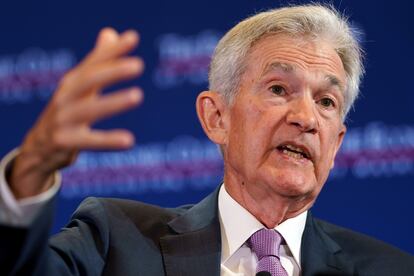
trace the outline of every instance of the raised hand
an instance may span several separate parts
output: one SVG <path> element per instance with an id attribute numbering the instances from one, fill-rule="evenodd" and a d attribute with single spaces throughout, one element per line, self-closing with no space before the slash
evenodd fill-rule
<path id="1" fill-rule="evenodd" d="M 80 150 L 95 149 L 124 149 L 133 145 L 134 137 L 129 131 L 118 129 L 105 131 L 92 129 L 91 125 L 97 121 L 134 107 L 142 101 L 143 95 L 141 90 L 135 87 L 103 95 L 101 93 L 102 89 L 112 84 L 138 76 L 143 70 L 143 63 L 140 58 L 127 56 L 138 44 L 138 34 L 134 31 L 127 31 L 121 34 L 109 28 L 105 28 L 100 32 L 94 49 L 85 57 L 83 61 L 63 77 L 51 100 L 36 122 L 34 126 L 27 134 L 20 148 L 20 152 L 13 163 L 11 173 L 8 179 L 12 191 L 16 198 L 22 198 L 38 194 L 50 187 L 54 173 L 59 169 L 72 164 Z"/>

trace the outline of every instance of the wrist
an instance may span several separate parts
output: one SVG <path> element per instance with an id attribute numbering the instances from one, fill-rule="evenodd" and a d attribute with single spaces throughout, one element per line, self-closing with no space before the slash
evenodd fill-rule
<path id="1" fill-rule="evenodd" d="M 47 190 L 53 185 L 54 175 L 54 171 L 47 171 L 44 167 L 44 160 L 41 160 L 36 154 L 29 154 L 23 150 L 22 150 L 11 163 L 6 173 L 6 179 L 12 192 L 16 199 L 22 199 L 28 197 L 35 196 Z"/>

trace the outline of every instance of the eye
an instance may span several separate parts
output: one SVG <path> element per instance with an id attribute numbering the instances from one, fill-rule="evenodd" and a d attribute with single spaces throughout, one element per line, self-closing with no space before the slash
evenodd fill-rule
<path id="1" fill-rule="evenodd" d="M 286 94 L 286 92 L 284 88 L 282 86 L 278 85 L 273 85 L 270 87 L 270 91 L 274 94 L 281 96 L 285 94 Z"/>
<path id="2" fill-rule="evenodd" d="M 330 107 L 334 107 L 336 106 L 335 102 L 330 98 L 327 97 L 320 99 L 319 102 L 322 106 L 329 108 Z"/>

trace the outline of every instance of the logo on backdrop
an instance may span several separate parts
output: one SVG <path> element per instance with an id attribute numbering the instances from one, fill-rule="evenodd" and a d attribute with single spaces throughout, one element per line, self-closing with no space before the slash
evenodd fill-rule
<path id="1" fill-rule="evenodd" d="M 393 177 L 414 174 L 414 126 L 400 126 L 386 125 L 381 122 L 373 122 L 363 127 L 350 129 L 346 135 L 341 149 L 335 161 L 335 166 L 330 175 L 331 179 L 341 178 L 350 175 L 358 179 L 362 179 L 382 177 Z"/>
<path id="2" fill-rule="evenodd" d="M 223 174 L 221 156 L 216 145 L 205 139 L 198 139 L 188 136 L 182 136 L 168 142 L 139 145 L 126 152 L 105 152 L 99 153 L 85 152 L 81 153 L 75 165 L 63 172 L 63 182 L 61 195 L 68 198 L 77 197 L 82 197 L 88 194 L 104 195 L 117 194 L 131 194 L 175 192 L 189 189 L 198 190 L 214 187 L 220 182 Z"/>
<path id="3" fill-rule="evenodd" d="M 68 49 L 49 50 L 45 50 L 38 48 L 31 48 L 24 50 L 21 54 L 13 55 L 0 56 L 0 103 L 10 104 L 19 103 L 25 103 L 35 99 L 45 100 L 49 97 L 56 87 L 59 80 L 67 70 L 71 68 L 76 63 L 76 59 L 74 53 Z"/>
<path id="4" fill-rule="evenodd" d="M 159 60 L 153 74 L 153 80 L 155 85 L 161 89 L 170 89 L 183 84 L 187 84 L 198 85 L 207 83 L 208 68 L 213 51 L 221 36 L 221 33 L 211 30 L 205 30 L 195 35 L 189 36 L 184 36 L 174 33 L 170 33 L 162 35 L 158 38 L 157 43 L 159 54 Z"/>
<path id="5" fill-rule="evenodd" d="M 208 140 L 185 136 L 167 142 L 139 145 L 129 151 L 123 152 L 81 153 L 75 165 L 63 172 L 62 196 L 67 198 L 82 197 L 90 194 L 101 195 L 179 192 L 191 189 L 196 190 L 210 189 L 220 183 L 223 173 L 221 156 L 217 147 Z M 409 176 L 414 174 L 414 126 L 388 126 L 378 121 L 359 128 L 349 129 L 342 148 L 335 161 L 335 168 L 331 171 L 330 179 L 335 181 L 348 177 L 352 177 L 356 179 L 370 179 L 380 177 L 386 177 Z"/>

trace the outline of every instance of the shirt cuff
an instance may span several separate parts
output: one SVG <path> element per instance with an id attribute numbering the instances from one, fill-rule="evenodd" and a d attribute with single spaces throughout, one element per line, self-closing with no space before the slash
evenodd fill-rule
<path id="1" fill-rule="evenodd" d="M 10 189 L 6 179 L 6 173 L 15 158 L 19 153 L 19 149 L 15 149 L 7 154 L 0 162 L 0 224 L 5 224 L 11 226 L 17 226 L 24 227 L 30 225 L 46 202 L 56 195 L 61 185 L 61 174 L 57 171 L 54 176 L 53 185 L 48 190 L 37 195 L 19 200 L 16 199 Z"/>

